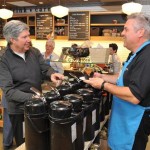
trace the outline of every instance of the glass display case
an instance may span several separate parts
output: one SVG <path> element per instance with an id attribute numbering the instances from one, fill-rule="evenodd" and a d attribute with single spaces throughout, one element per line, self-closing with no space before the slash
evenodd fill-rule
<path id="1" fill-rule="evenodd" d="M 77 53 L 79 53 L 79 51 L 76 52 L 74 49 L 74 51 L 69 47 L 65 47 L 62 49 L 62 53 L 59 59 L 60 60 L 55 60 L 61 62 L 64 64 L 67 64 L 67 66 L 69 62 L 70 66 L 70 69 L 74 70 L 78 70 L 81 71 L 86 67 L 91 67 L 95 69 L 93 70 L 100 71 L 101 69 L 100 65 L 101 66 L 105 66 L 103 65 L 108 64 L 109 54 L 109 48 L 88 48 L 89 52 L 88 56 L 84 57 L 79 57 L 78 58 Z M 76 50 L 78 50 L 77 48 Z"/>

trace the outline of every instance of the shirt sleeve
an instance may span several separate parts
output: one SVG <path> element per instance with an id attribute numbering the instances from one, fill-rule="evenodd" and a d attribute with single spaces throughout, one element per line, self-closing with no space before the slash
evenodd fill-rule
<path id="1" fill-rule="evenodd" d="M 146 57 L 145 55 L 143 60 L 143 57 L 141 57 L 138 59 L 137 60 L 132 67 L 129 67 L 129 71 L 126 76 L 127 78 L 127 76 L 131 79 L 127 82 L 129 83 L 129 87 L 134 96 L 142 102 L 143 101 L 149 101 L 150 93 L 150 71 L 149 69 L 150 61 L 148 53 Z M 128 67 L 127 70 L 128 72 Z"/>
<path id="2" fill-rule="evenodd" d="M 46 62 L 39 50 L 35 48 L 36 54 L 38 58 L 39 63 L 41 70 L 41 74 L 42 72 L 43 79 L 47 80 L 51 80 L 50 79 L 51 74 L 55 73 L 54 69 L 46 63 Z"/>

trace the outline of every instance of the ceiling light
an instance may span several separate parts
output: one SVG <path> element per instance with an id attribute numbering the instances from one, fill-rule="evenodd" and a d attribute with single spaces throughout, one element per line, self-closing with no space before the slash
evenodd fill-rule
<path id="1" fill-rule="evenodd" d="M 5 19 L 11 18 L 13 15 L 13 11 L 3 8 L 1 9 L 0 10 L 0 18 Z"/>
<path id="2" fill-rule="evenodd" d="M 122 5 L 122 12 L 128 15 L 133 14 L 131 13 L 141 12 L 142 9 L 142 5 L 138 3 L 132 2 L 128 2 L 130 3 L 126 3 Z"/>
<path id="3" fill-rule="evenodd" d="M 51 8 L 51 13 L 55 16 L 59 18 L 61 18 L 67 15 L 68 15 L 69 9 L 66 7 L 64 7 L 60 5 L 56 6 Z"/>
<path id="4" fill-rule="evenodd" d="M 42 0 L 40 3 L 39 1 L 39 4 L 43 4 Z"/>
<path id="5" fill-rule="evenodd" d="M 5 19 L 11 18 L 13 15 L 13 11 L 6 9 L 5 6 L 6 7 L 5 0 L 4 0 L 4 3 L 5 4 L 1 5 L 5 7 L 1 9 L 0 10 L 0 18 Z"/>
<path id="6" fill-rule="evenodd" d="M 68 15 L 69 9 L 66 7 L 60 5 L 60 0 L 59 1 L 59 5 L 57 6 L 52 7 L 51 10 L 52 15 L 57 16 L 55 17 L 61 18 L 67 15 Z"/>

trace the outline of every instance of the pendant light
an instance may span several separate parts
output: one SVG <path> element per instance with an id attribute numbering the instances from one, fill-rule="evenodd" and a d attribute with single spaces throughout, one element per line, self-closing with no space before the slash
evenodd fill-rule
<path id="1" fill-rule="evenodd" d="M 57 6 L 52 7 L 51 10 L 52 15 L 57 16 L 55 17 L 61 18 L 67 15 L 68 15 L 69 9 L 66 7 L 60 5 L 60 0 L 59 1 L 59 5 Z"/>
<path id="2" fill-rule="evenodd" d="M 0 9 L 0 18 L 5 19 L 11 18 L 13 15 L 13 11 L 10 10 L 5 8 L 1 8 L 3 9 Z M 4 1 L 4 2 L 3 6 L 6 7 L 5 0 Z"/>
<path id="3" fill-rule="evenodd" d="M 138 3 L 133 2 L 129 2 L 122 5 L 122 12 L 128 15 L 133 14 L 131 13 L 141 12 L 142 8 L 142 5 Z"/>

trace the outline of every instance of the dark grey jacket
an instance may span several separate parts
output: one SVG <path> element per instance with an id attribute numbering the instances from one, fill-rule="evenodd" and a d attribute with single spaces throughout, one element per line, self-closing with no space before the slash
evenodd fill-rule
<path id="1" fill-rule="evenodd" d="M 24 59 L 17 55 L 11 50 L 9 45 L 0 57 L 0 86 L 2 89 L 6 97 L 8 104 L 8 110 L 9 114 L 18 114 L 23 113 L 23 110 L 24 102 L 28 100 L 32 97 L 33 94 L 30 89 L 32 86 L 36 88 L 41 91 L 41 84 L 44 78 L 45 79 L 50 79 L 50 75 L 55 72 L 54 71 L 50 66 L 46 64 L 39 50 L 35 48 L 30 48 L 25 54 L 25 62 Z"/>

